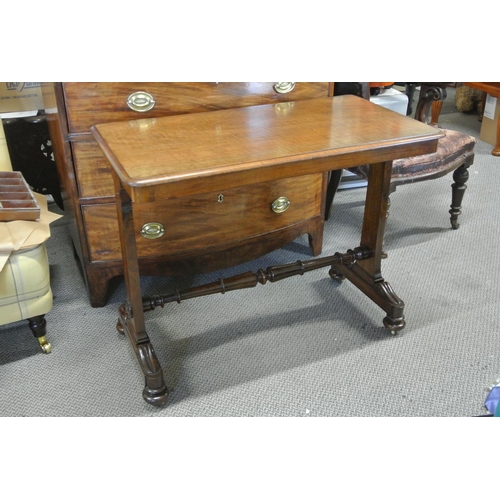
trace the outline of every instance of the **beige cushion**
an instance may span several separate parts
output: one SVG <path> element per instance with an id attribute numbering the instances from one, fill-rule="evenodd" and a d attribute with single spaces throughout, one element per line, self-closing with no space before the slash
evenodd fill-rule
<path id="1" fill-rule="evenodd" d="M 52 307 L 53 298 L 50 286 L 50 278 L 48 260 L 45 244 L 11 253 L 7 263 L 0 273 L 0 325 L 26 319 L 47 313 Z"/>

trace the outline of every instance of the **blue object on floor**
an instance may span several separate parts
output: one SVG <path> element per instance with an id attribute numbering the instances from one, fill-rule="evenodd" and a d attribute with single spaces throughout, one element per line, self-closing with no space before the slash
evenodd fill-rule
<path id="1" fill-rule="evenodd" d="M 489 412 L 495 416 L 500 416 L 500 407 L 499 403 L 500 395 L 500 384 L 492 388 L 485 402 L 485 406 Z"/>

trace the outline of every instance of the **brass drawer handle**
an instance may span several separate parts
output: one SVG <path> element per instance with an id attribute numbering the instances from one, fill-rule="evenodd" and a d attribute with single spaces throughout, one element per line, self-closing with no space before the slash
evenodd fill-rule
<path id="1" fill-rule="evenodd" d="M 128 97 L 127 102 L 128 107 L 134 111 L 139 112 L 146 112 L 150 110 L 154 107 L 156 103 L 152 95 L 146 92 L 140 91 L 132 94 Z"/>
<path id="2" fill-rule="evenodd" d="M 140 232 L 142 236 L 148 239 L 155 239 L 160 237 L 164 235 L 165 231 L 165 227 L 160 223 L 155 222 L 151 222 L 143 225 Z"/>
<path id="3" fill-rule="evenodd" d="M 287 93 L 293 90 L 295 86 L 295 82 L 277 82 L 273 87 L 276 92 L 282 94 Z"/>
<path id="4" fill-rule="evenodd" d="M 282 213 L 286 211 L 289 207 L 290 205 L 290 201 L 287 197 L 283 196 L 281 196 L 274 201 L 271 206 L 272 211 L 276 213 Z"/>

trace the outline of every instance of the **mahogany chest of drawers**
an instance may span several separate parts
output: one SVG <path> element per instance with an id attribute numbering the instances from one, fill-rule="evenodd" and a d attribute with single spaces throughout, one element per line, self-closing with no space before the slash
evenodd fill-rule
<path id="1" fill-rule="evenodd" d="M 81 264 L 92 307 L 100 307 L 106 305 L 109 281 L 123 272 L 115 198 L 115 190 L 108 162 L 92 137 L 90 127 L 95 124 L 130 120 L 134 127 L 147 126 L 147 120 L 140 119 L 275 103 L 276 113 L 286 113 L 294 101 L 333 95 L 333 83 L 271 83 L 261 82 L 229 83 L 220 82 L 172 83 L 72 83 L 43 84 L 44 102 L 63 194 L 64 205 L 74 246 Z M 324 216 L 324 204 L 327 174 L 313 174 L 278 181 L 253 183 L 220 192 L 215 184 L 204 196 L 183 196 L 165 201 L 149 210 L 147 204 L 136 221 L 137 243 L 141 274 L 180 275 L 209 272 L 246 262 L 285 245 L 303 234 L 308 234 L 313 256 L 321 253 Z M 167 256 L 159 267 L 154 257 L 158 255 Z"/>

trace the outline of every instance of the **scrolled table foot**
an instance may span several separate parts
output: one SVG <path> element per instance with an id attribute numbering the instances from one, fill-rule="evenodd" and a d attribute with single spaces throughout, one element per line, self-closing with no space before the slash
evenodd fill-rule
<path id="1" fill-rule="evenodd" d="M 383 319 L 383 323 L 385 327 L 386 328 L 387 328 L 392 335 L 396 334 L 405 327 L 406 323 L 405 324 L 404 316 L 397 318 L 391 318 L 387 316 Z"/>
<path id="2" fill-rule="evenodd" d="M 329 276 L 336 275 L 344 276 L 380 307 L 385 311 L 387 315 L 383 321 L 385 327 L 393 334 L 399 331 L 405 327 L 404 312 L 404 303 L 396 294 L 389 283 L 381 278 L 376 279 L 356 263 L 352 265 L 334 264 Z"/>
<path id="3" fill-rule="evenodd" d="M 154 406 L 164 406 L 167 402 L 169 392 L 165 385 L 159 389 L 152 389 L 147 386 L 147 378 L 146 380 L 146 386 L 145 386 L 142 394 L 145 401 L 150 404 Z"/>
<path id="4" fill-rule="evenodd" d="M 137 357 L 145 377 L 145 386 L 143 392 L 143 397 L 146 402 L 155 406 L 162 406 L 166 404 L 169 392 L 165 384 L 163 376 L 163 371 L 159 363 L 153 348 L 152 344 L 148 342 L 149 343 L 140 344 L 136 346 Z"/>

